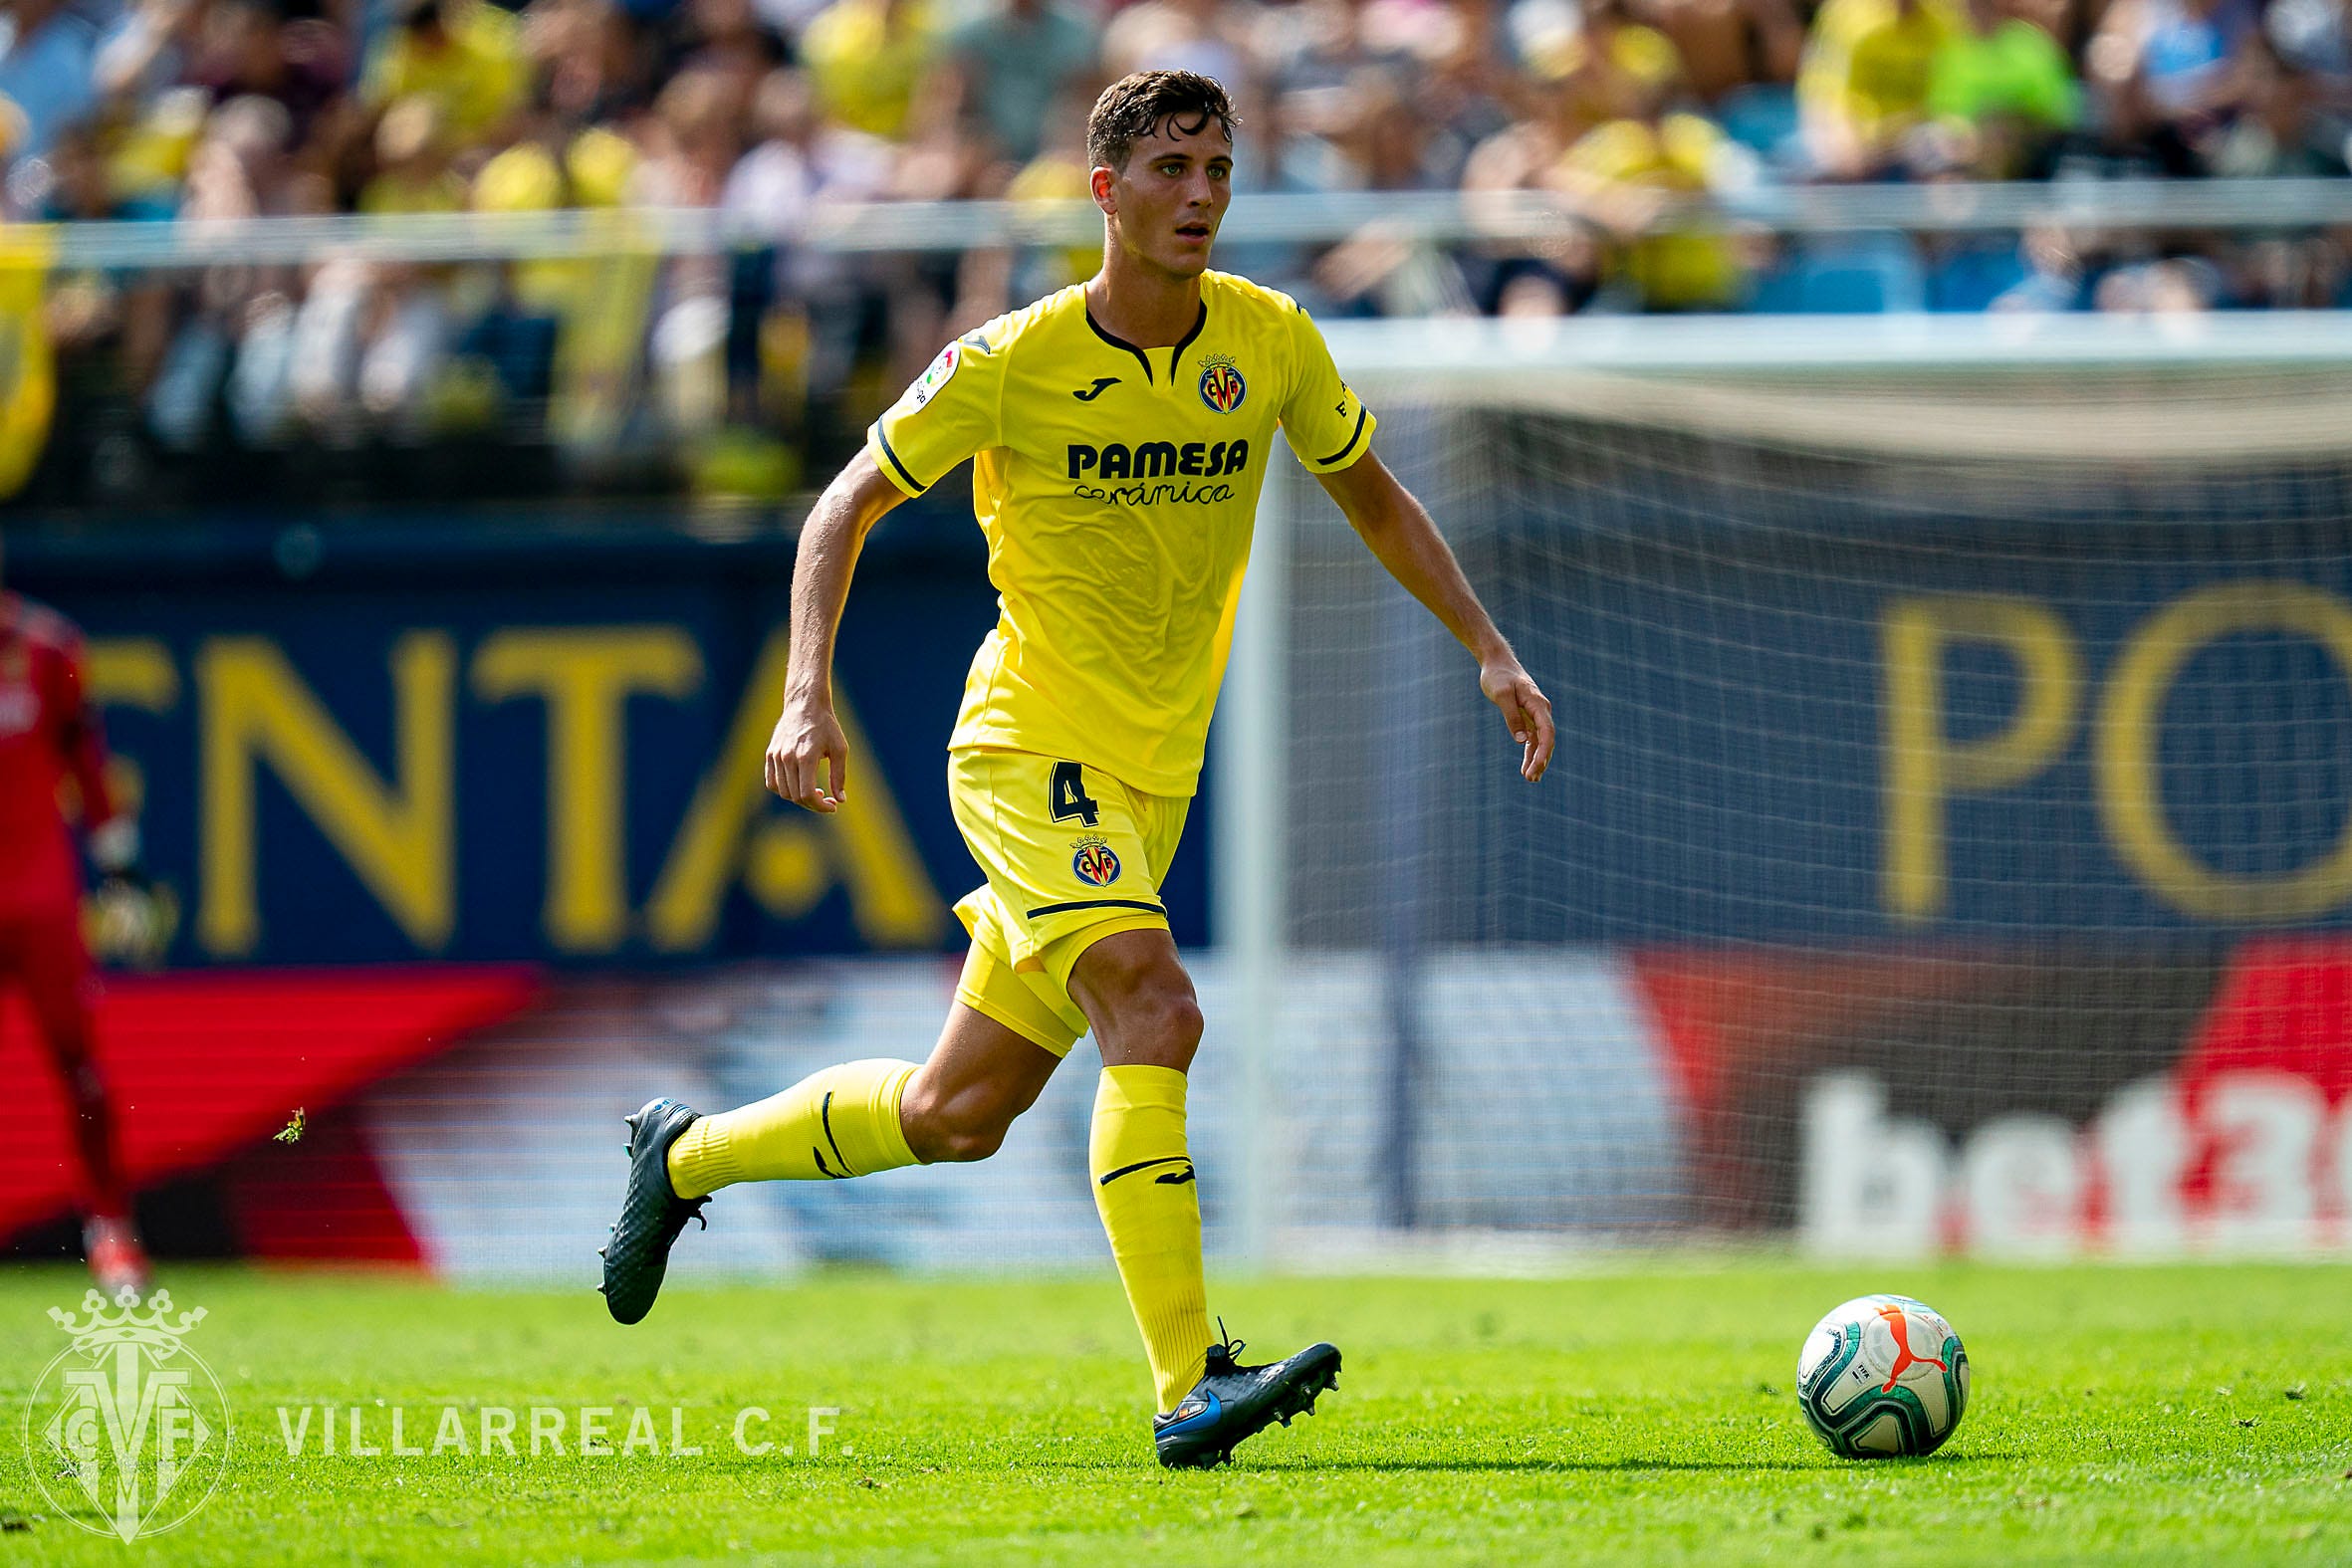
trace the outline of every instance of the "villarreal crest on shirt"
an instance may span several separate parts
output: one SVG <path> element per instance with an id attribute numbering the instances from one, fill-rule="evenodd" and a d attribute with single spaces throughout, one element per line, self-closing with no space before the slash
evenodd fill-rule
<path id="1" fill-rule="evenodd" d="M 1298 460 L 1314 473 L 1342 470 L 1367 452 L 1376 422 L 1339 376 L 1318 330 L 1290 297 L 1213 270 L 1202 276 L 1202 311 L 1191 332 L 1174 347 L 1136 347 L 1093 323 L 1080 286 L 1060 291 L 952 342 L 867 433 L 871 458 L 908 496 L 920 495 L 966 458 L 974 458 L 973 497 L 1001 616 L 974 658 L 950 749 L 1007 749 L 1083 763 L 1153 795 L 1192 794 L 1227 654 L 1255 512 L 1278 430 Z"/>

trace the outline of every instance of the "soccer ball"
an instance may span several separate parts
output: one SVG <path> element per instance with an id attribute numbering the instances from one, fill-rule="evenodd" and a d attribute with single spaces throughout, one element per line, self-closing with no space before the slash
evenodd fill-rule
<path id="1" fill-rule="evenodd" d="M 1850 1458 L 1928 1455 L 1938 1449 L 1958 1426 L 1965 1412 L 1970 1388 L 1969 1359 L 1958 1335 L 1940 1314 L 1916 1299 L 1880 1293 L 1855 1299 L 1834 1308 L 1811 1330 L 1799 1352 L 1796 1395 L 1807 1423 L 1833 1452 Z"/>

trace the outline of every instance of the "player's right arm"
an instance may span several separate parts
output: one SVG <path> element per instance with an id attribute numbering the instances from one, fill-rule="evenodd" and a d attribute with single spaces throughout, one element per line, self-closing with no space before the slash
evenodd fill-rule
<path id="1" fill-rule="evenodd" d="M 786 702 L 765 760 L 769 789 L 810 809 L 829 814 L 843 799 L 848 747 L 834 713 L 831 672 L 835 636 L 858 551 L 868 530 L 901 500 L 921 495 L 951 470 L 979 451 L 1001 444 L 1000 411 L 1005 336 L 985 328 L 948 344 L 919 378 L 870 426 L 865 447 L 827 488 L 805 526 L 798 550 L 791 601 L 791 644 Z"/>
<path id="2" fill-rule="evenodd" d="M 869 530 L 906 496 L 902 488 L 883 475 L 869 451 L 860 451 L 830 484 L 815 506 L 800 536 L 791 593 L 790 652 L 785 703 L 765 758 L 766 786 L 777 794 L 814 811 L 832 813 L 844 798 L 848 745 L 834 712 L 831 671 L 836 634 L 858 553 Z"/>

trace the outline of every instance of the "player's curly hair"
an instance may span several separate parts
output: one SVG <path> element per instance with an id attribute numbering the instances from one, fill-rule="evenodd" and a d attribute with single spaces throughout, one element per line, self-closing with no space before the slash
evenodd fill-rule
<path id="1" fill-rule="evenodd" d="M 1238 118 L 1225 88 L 1212 78 L 1181 70 L 1156 70 L 1132 73 L 1104 89 L 1090 112 L 1087 128 L 1088 164 L 1123 171 L 1135 142 L 1154 134 L 1162 119 L 1175 116 L 1176 127 L 1188 134 L 1200 134 L 1213 119 L 1231 140 Z"/>

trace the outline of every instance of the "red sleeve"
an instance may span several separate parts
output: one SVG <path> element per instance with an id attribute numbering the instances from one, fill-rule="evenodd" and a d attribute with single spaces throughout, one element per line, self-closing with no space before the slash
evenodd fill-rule
<path id="1" fill-rule="evenodd" d="M 85 702 L 83 648 L 78 637 L 66 637 L 57 644 L 54 662 L 54 700 L 60 746 L 81 794 L 83 831 L 86 835 L 113 819 L 117 811 L 106 778 L 107 755 L 99 713 Z"/>

